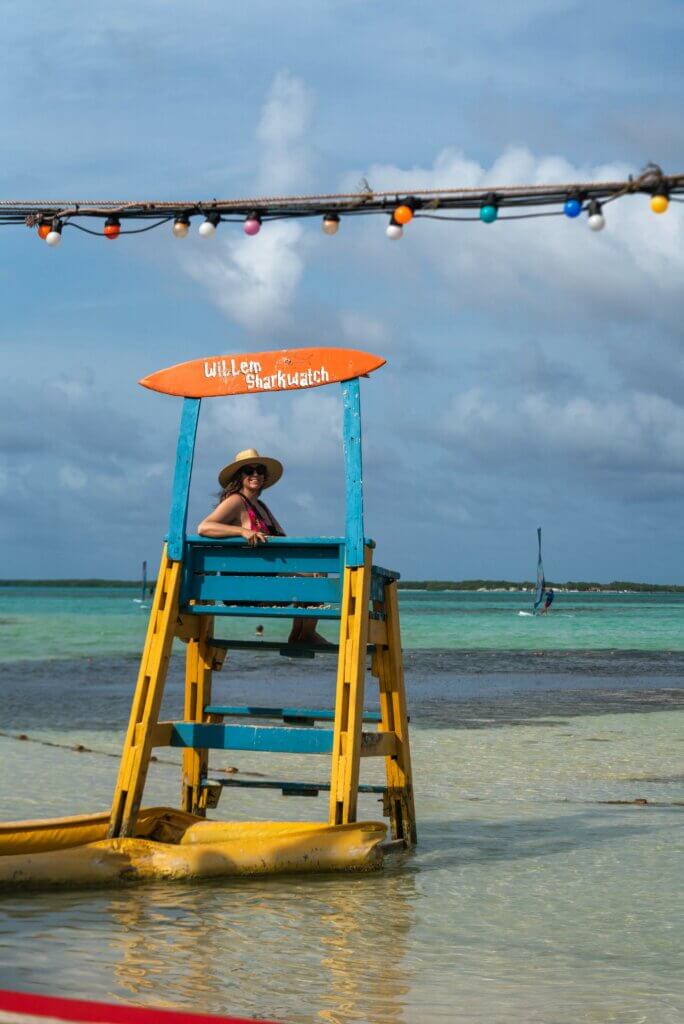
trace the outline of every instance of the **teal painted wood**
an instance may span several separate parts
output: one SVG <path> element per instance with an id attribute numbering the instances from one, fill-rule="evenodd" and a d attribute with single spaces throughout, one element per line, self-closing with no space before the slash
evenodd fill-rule
<path id="1" fill-rule="evenodd" d="M 281 719 L 285 721 L 306 721 L 312 724 L 316 721 L 334 721 L 335 714 L 334 710 L 326 709 L 286 708 L 254 706 L 239 706 L 217 705 L 211 704 L 204 707 L 205 714 L 218 714 L 235 717 L 251 717 L 271 719 Z M 381 719 L 380 712 L 364 711 L 362 720 L 366 722 L 380 723 Z"/>
<path id="2" fill-rule="evenodd" d="M 298 795 L 305 796 L 317 796 L 320 791 L 329 791 L 330 783 L 321 783 L 290 781 L 242 779 L 229 778 L 231 779 L 204 779 L 201 784 L 201 788 L 209 788 L 213 786 L 245 788 L 280 789 L 283 795 L 290 796 Z M 359 784 L 358 791 L 362 793 L 383 794 L 386 787 L 379 785 Z"/>
<path id="3" fill-rule="evenodd" d="M 240 750 L 266 752 L 328 754 L 332 751 L 333 729 L 307 729 L 267 726 L 205 724 L 182 722 L 173 724 L 170 746 L 203 749 Z"/>
<path id="4" fill-rule="evenodd" d="M 340 578 L 316 578 L 297 576 L 276 576 L 200 575 L 190 576 L 188 582 L 190 589 L 183 599 L 230 601 L 246 601 L 274 603 L 279 601 L 330 604 L 338 604 L 341 599 L 342 582 Z"/>
<path id="5" fill-rule="evenodd" d="M 285 641 L 269 641 L 261 639 L 247 640 L 235 640 L 219 638 L 212 638 L 212 646 L 220 649 L 231 650 L 248 650 L 265 653 L 276 652 L 284 656 L 297 657 L 310 654 L 312 656 L 320 654 L 337 656 L 339 648 L 337 644 L 316 645 L 299 643 L 295 645 L 289 644 Z M 375 649 L 374 645 L 368 645 L 368 653 L 372 654 Z"/>
<path id="6" fill-rule="evenodd" d="M 340 619 L 340 608 L 296 608 L 292 606 L 288 608 L 263 606 L 258 607 L 240 606 L 226 606 L 221 604 L 201 606 L 181 604 L 180 609 L 184 615 L 205 615 L 243 617 L 278 618 L 309 617 L 321 619 Z"/>
<path id="7" fill-rule="evenodd" d="M 388 581 L 401 579 L 400 573 L 395 571 L 386 569 L 380 566 L 374 564 L 372 567 L 372 574 L 376 576 L 385 578 Z"/>
<path id="8" fill-rule="evenodd" d="M 318 536 L 314 537 L 292 536 L 281 537 L 272 535 L 268 540 L 268 547 L 309 546 L 316 546 L 345 545 L 345 537 L 336 537 Z M 225 538 L 209 538 L 194 534 L 187 534 L 187 542 L 199 546 L 212 547 L 217 545 L 222 547 L 245 546 L 245 542 L 241 537 Z M 375 541 L 365 537 L 364 542 L 367 546 L 375 547 Z"/>
<path id="9" fill-rule="evenodd" d="M 167 552 L 170 559 L 177 561 L 182 560 L 187 522 L 188 503 L 198 419 L 200 410 L 201 399 L 184 398 L 178 438 L 170 514 Z"/>
<path id="10" fill-rule="evenodd" d="M 363 565 L 364 557 L 362 461 L 360 392 L 359 379 L 355 378 L 342 383 L 343 411 L 343 445 L 345 466 L 346 514 L 345 523 L 346 549 L 346 564 L 351 567 Z"/>
<path id="11" fill-rule="evenodd" d="M 269 573 L 290 573 L 311 572 L 340 574 L 340 559 L 344 557 L 344 544 L 318 547 L 300 547 L 294 546 L 271 548 L 268 543 L 254 548 L 250 547 L 243 541 L 243 547 L 209 549 L 188 544 L 185 555 L 192 563 L 193 572 Z"/>

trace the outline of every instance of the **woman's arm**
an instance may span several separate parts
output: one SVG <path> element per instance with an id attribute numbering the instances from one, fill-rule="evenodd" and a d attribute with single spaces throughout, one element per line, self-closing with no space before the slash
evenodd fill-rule
<path id="1" fill-rule="evenodd" d="M 243 506 L 242 502 L 238 495 L 232 494 L 218 505 L 198 526 L 198 535 L 212 538 L 243 537 L 252 547 L 260 542 L 266 541 L 266 534 L 243 527 L 240 522 Z"/>

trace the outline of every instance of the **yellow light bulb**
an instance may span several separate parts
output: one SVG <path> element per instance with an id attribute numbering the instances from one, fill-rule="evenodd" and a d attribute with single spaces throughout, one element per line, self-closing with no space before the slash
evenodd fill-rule
<path id="1" fill-rule="evenodd" d="M 669 200 L 667 196 L 663 194 L 654 194 L 650 200 L 650 206 L 652 211 L 657 214 L 661 214 L 666 212 L 669 206 Z"/>

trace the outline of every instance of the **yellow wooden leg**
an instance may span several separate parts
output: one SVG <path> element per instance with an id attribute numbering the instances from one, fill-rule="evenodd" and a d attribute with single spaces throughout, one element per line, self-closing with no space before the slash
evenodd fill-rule
<path id="1" fill-rule="evenodd" d="M 199 618 L 199 637 L 189 639 L 186 654 L 185 700 L 184 722 L 205 722 L 210 719 L 204 712 L 204 707 L 211 702 L 213 656 L 212 641 L 214 620 L 213 616 L 207 615 Z M 181 807 L 187 812 L 204 816 L 206 812 L 206 791 L 200 786 L 208 771 L 208 749 L 185 748 L 183 755 L 183 763 L 181 797 Z"/>
<path id="2" fill-rule="evenodd" d="M 371 565 L 370 549 L 366 548 L 364 566 L 345 569 L 343 582 L 334 733 L 332 759 L 329 822 L 334 825 L 356 821 L 359 776 L 365 669 L 367 653 Z"/>
<path id="3" fill-rule="evenodd" d="M 123 750 L 112 808 L 108 837 L 130 836 L 134 834 L 137 816 L 141 803 L 152 747 L 152 731 L 157 724 L 178 613 L 178 600 L 182 563 L 168 560 L 164 546 L 133 703 Z"/>
<path id="4" fill-rule="evenodd" d="M 417 840 L 416 823 L 412 781 L 408 721 L 400 633 L 397 586 L 393 580 L 384 587 L 388 647 L 377 648 L 373 660 L 373 672 L 378 676 L 380 692 L 381 730 L 395 733 L 397 737 L 397 753 L 386 758 L 387 790 L 392 835 L 394 839 L 402 839 L 407 846 L 415 844 Z"/>

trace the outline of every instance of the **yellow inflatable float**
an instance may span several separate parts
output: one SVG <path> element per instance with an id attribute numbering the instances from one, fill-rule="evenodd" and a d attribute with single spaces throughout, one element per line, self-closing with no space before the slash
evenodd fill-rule
<path id="1" fill-rule="evenodd" d="M 385 363 L 380 357 L 345 349 L 299 349 L 195 360 L 148 376 L 141 384 L 163 393 L 184 396 L 169 522 L 110 813 L 0 825 L 0 886 L 104 885 L 132 881 L 289 873 L 370 870 L 381 866 L 386 826 L 380 822 L 356 821 L 358 792 L 382 793 L 383 814 L 390 819 L 393 846 L 410 847 L 417 842 L 395 572 L 373 565 L 374 542 L 364 538 L 359 379 Z M 268 382 L 267 390 L 293 390 L 337 382 L 342 384 L 346 500 L 345 537 L 270 537 L 254 549 L 240 536 L 209 538 L 186 534 L 190 482 L 201 398 L 244 394 L 255 389 L 255 381 Z M 251 650 L 255 656 L 337 657 L 335 710 L 222 705 L 212 700 L 212 680 L 230 649 Z M 317 796 L 320 791 L 330 791 L 328 822 L 219 822 L 205 819 L 226 785 L 280 789 L 284 795 Z M 210 778 L 210 749 L 325 755 L 330 756 L 330 779 L 322 783 Z M 226 616 L 248 619 L 308 618 L 339 621 L 339 643 L 325 647 L 254 640 L 216 638 L 215 622 Z M 155 747 L 182 748 L 182 809 L 141 808 L 147 773 Z M 186 645 L 184 720 L 158 720 L 174 638 Z M 386 785 L 359 785 L 361 758 L 384 759 Z M 363 711 L 367 660 L 378 683 L 379 712 Z M 281 719 L 281 725 L 244 724 L 244 719 Z M 363 723 L 371 721 L 376 728 L 364 732 Z"/>
<path id="2" fill-rule="evenodd" d="M 181 880 L 238 875 L 282 874 L 287 873 L 374 870 L 382 865 L 382 854 L 378 846 L 387 834 L 384 824 L 365 822 L 336 826 L 314 823 L 280 822 L 214 822 L 171 808 L 151 808 L 140 811 L 135 837 L 107 839 L 110 813 L 0 824 L 0 887 L 102 886 L 119 883 L 156 880 Z"/>

